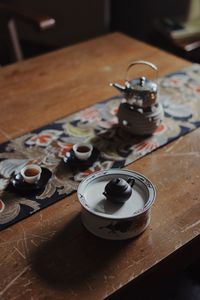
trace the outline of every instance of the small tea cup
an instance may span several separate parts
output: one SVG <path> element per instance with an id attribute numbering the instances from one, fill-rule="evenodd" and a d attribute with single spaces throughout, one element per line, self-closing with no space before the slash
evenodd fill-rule
<path id="1" fill-rule="evenodd" d="M 25 182 L 32 184 L 36 183 L 40 179 L 42 170 L 40 166 L 36 164 L 29 164 L 31 165 L 26 165 L 20 172 Z"/>
<path id="2" fill-rule="evenodd" d="M 91 144 L 83 143 L 78 143 L 73 146 L 73 148 L 74 154 L 77 159 L 82 160 L 86 160 L 90 157 L 92 153 L 93 147 Z"/>

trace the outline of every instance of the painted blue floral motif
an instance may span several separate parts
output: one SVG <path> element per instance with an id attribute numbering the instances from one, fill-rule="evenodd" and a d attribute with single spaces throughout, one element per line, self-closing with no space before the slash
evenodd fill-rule
<path id="1" fill-rule="evenodd" d="M 200 66 L 195 64 L 175 73 L 170 74 L 164 77 L 159 80 L 159 100 L 163 105 L 165 113 L 164 121 L 152 136 L 144 139 L 132 136 L 118 128 L 116 115 L 121 99 L 119 96 L 106 100 L 59 120 L 45 126 L 25 135 L 0 145 L 0 228 L 2 229 L 63 198 L 76 190 L 79 182 L 87 176 L 97 171 L 112 168 L 120 168 L 132 162 L 163 145 L 200 126 Z M 11 176 L 19 171 L 23 166 L 32 163 L 37 163 L 51 172 L 51 175 L 43 189 L 37 195 L 31 195 L 21 196 L 8 188 Z M 99 153 L 98 159 L 89 167 L 85 170 L 71 169 L 63 162 L 63 157 L 69 154 L 74 144 L 82 141 L 92 143 Z"/>

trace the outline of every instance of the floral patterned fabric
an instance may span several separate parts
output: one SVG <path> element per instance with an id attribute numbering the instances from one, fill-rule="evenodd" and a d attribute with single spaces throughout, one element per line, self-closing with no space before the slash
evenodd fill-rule
<path id="1" fill-rule="evenodd" d="M 132 162 L 163 145 L 164 145 L 196 128 L 200 125 L 200 66 L 196 64 L 172 74 L 170 74 L 159 80 L 159 100 L 162 104 L 164 109 L 165 115 L 164 121 L 155 133 L 150 137 L 144 139 L 132 136 L 118 128 L 116 113 L 119 105 L 121 101 L 121 97 L 117 96 L 94 105 L 60 120 L 54 122 L 18 138 L 0 145 L 0 190 L 1 194 L 0 205 L 0 228 L 2 229 L 65 197 L 77 189 L 79 182 L 88 175 L 99 170 L 111 168 L 120 168 Z M 51 176 L 45 186 L 38 194 L 32 195 L 21 196 L 13 190 L 8 188 L 10 179 L 13 174 L 18 172 L 24 166 L 32 163 L 36 163 L 51 171 Z M 99 152 L 98 158 L 91 167 L 83 171 L 77 171 L 70 168 L 63 162 L 63 158 L 72 148 L 76 142 L 91 142 Z"/>

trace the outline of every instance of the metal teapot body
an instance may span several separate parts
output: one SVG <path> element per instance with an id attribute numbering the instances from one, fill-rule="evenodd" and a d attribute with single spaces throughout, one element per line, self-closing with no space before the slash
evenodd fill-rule
<path id="1" fill-rule="evenodd" d="M 150 67 L 157 72 L 157 67 L 153 64 L 149 62 L 145 61 L 135 61 L 128 66 L 127 71 L 125 82 L 125 85 L 123 86 L 117 83 L 110 83 L 110 85 L 116 88 L 123 96 L 126 99 L 127 103 L 134 107 L 139 108 L 143 108 L 145 109 L 155 104 L 157 100 L 157 84 L 153 81 L 149 80 L 145 77 L 143 76 L 139 78 L 132 80 L 128 80 L 128 73 L 133 66 L 141 64 L 146 65 Z"/>

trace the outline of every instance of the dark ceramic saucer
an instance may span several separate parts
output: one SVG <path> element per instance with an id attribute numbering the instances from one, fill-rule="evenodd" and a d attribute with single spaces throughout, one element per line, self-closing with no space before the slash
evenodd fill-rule
<path id="1" fill-rule="evenodd" d="M 77 158 L 76 157 L 73 150 L 72 150 L 69 152 L 67 154 L 63 159 L 64 163 L 71 169 L 74 170 L 78 170 L 83 171 L 87 169 L 93 165 L 96 160 L 98 159 L 100 152 L 95 148 L 94 147 L 91 156 L 86 160 L 81 160 Z"/>
<path id="2" fill-rule="evenodd" d="M 8 186 L 8 189 L 10 189 L 14 191 L 22 194 L 26 194 L 31 193 L 29 194 L 34 194 L 38 192 L 44 188 L 50 178 L 52 174 L 48 169 L 44 168 L 42 168 L 42 171 L 40 179 L 35 183 L 32 184 L 25 182 L 21 174 L 20 173 L 16 174 L 13 174 L 13 175 L 10 180 L 10 182 Z"/>

